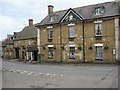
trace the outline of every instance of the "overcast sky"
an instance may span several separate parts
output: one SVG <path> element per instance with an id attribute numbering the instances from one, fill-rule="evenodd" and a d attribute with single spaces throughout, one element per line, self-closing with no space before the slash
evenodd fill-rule
<path id="1" fill-rule="evenodd" d="M 17 32 L 22 30 L 24 27 L 28 25 L 28 19 L 33 19 L 34 23 L 34 24 L 39 22 L 46 16 L 48 12 L 47 7 L 49 5 L 53 5 L 54 7 L 54 11 L 56 11 L 66 9 L 78 7 L 94 4 L 106 2 L 112 1 L 114 0 L 0 0 L 0 41 L 5 38 L 6 38 L 7 34 L 13 34 L 13 32 Z"/>

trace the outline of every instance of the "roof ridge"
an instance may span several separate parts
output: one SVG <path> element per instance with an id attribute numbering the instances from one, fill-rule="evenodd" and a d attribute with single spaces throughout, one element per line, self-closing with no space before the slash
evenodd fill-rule
<path id="1" fill-rule="evenodd" d="M 72 8 L 73 9 L 83 8 L 86 7 L 95 6 L 100 4 L 104 4 L 116 2 L 117 1 L 109 1 L 101 3 L 100 3 L 89 5 L 82 6 L 78 7 L 80 6 Z M 69 10 L 69 7 L 68 9 L 60 10 L 54 12 L 52 13 L 56 13 Z M 70 8 L 71 8 L 71 7 L 70 6 Z"/>

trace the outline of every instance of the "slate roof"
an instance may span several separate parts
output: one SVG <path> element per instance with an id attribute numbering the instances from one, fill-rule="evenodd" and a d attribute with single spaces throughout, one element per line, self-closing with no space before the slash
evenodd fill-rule
<path id="1" fill-rule="evenodd" d="M 100 18 L 95 16 L 94 17 L 93 11 L 94 13 L 95 7 L 96 7 L 100 5 L 104 6 L 105 7 L 105 11 L 103 15 L 99 17 L 104 17 L 119 15 L 118 8 L 118 2 L 112 1 L 113 2 L 109 2 L 97 4 L 85 6 L 81 7 L 73 8 L 74 11 L 77 11 L 75 12 L 84 18 L 85 19 L 87 19 Z M 36 26 L 40 25 L 44 25 L 51 24 L 59 23 L 60 21 L 69 9 L 65 9 L 67 10 L 63 10 L 54 12 L 50 15 L 47 15 L 40 23 L 36 24 Z M 49 21 L 50 16 L 52 16 L 52 15 L 56 15 L 57 17 L 58 18 L 54 20 L 56 21 L 50 22 L 50 19 Z"/>
<path id="2" fill-rule="evenodd" d="M 24 29 L 20 32 L 16 34 L 16 39 L 15 40 L 28 39 L 32 38 L 36 38 L 37 36 L 37 27 L 36 27 L 33 25 L 29 26 L 24 27 Z"/>

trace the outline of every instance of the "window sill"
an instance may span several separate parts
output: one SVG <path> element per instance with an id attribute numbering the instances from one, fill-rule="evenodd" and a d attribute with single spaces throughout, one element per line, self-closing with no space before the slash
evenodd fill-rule
<path id="1" fill-rule="evenodd" d="M 102 35 L 99 35 L 95 36 L 96 40 L 101 40 L 102 39 Z"/>
<path id="2" fill-rule="evenodd" d="M 74 58 L 70 58 L 69 56 L 69 59 L 76 59 Z"/>
<path id="3" fill-rule="evenodd" d="M 72 41 L 76 38 L 74 37 L 69 37 L 69 40 Z"/>
<path id="4" fill-rule="evenodd" d="M 50 42 L 54 39 L 48 39 L 49 43 Z"/>
<path id="5" fill-rule="evenodd" d="M 53 56 L 52 58 L 48 57 L 48 59 L 53 59 Z"/>
<path id="6" fill-rule="evenodd" d="M 103 61 L 103 59 L 94 59 L 97 61 Z"/>

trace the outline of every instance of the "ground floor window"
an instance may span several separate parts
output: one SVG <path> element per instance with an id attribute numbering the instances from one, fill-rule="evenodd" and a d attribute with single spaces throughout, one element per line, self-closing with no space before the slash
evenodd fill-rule
<path id="1" fill-rule="evenodd" d="M 48 58 L 51 59 L 53 58 L 53 47 L 48 47 Z"/>
<path id="2" fill-rule="evenodd" d="M 70 59 L 74 59 L 75 57 L 75 47 L 69 47 L 70 52 L 69 50 L 70 54 L 69 52 L 69 57 Z"/>
<path id="3" fill-rule="evenodd" d="M 96 60 L 102 60 L 102 46 L 96 46 Z"/>

